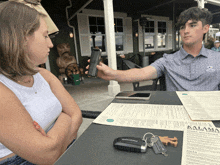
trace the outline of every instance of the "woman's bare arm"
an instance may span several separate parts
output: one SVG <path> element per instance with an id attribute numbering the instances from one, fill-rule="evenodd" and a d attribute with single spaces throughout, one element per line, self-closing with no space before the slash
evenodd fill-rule
<path id="1" fill-rule="evenodd" d="M 36 164 L 53 164 L 66 149 L 68 145 L 69 141 L 69 137 L 68 136 L 71 129 L 72 119 L 67 114 L 63 113 L 59 116 L 54 126 L 48 133 L 48 137 L 44 136 L 38 131 L 34 128 L 33 124 L 33 120 L 18 98 L 16 97 L 14 93 L 1 83 L 0 84 L 0 119 L 0 142 L 16 154 L 29 161 Z"/>
<path id="2" fill-rule="evenodd" d="M 40 72 L 43 77 L 47 80 L 50 86 L 52 91 L 56 97 L 57 97 L 60 102 L 61 103 L 63 112 L 70 116 L 72 120 L 72 124 L 70 134 L 70 141 L 74 138 L 72 137 L 76 138 L 77 136 L 77 132 L 82 122 L 82 116 L 81 111 L 73 98 L 66 90 L 58 79 L 57 77 L 56 77 L 50 72 L 45 69 L 41 69 L 40 67 Z"/>

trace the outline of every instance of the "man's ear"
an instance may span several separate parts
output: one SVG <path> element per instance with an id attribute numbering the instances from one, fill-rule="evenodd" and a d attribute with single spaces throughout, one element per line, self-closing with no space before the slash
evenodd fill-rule
<path id="1" fill-rule="evenodd" d="M 209 30 L 210 25 L 208 24 L 207 24 L 204 26 L 203 27 L 204 34 L 208 32 Z"/>

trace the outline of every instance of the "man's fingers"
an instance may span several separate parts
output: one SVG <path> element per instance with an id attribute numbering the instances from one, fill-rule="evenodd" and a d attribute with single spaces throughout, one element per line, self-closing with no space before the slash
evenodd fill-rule
<path id="1" fill-rule="evenodd" d="M 101 68 L 104 64 L 104 63 L 100 61 L 98 65 L 96 66 L 100 71 L 101 69 Z M 86 68 L 88 70 L 89 69 L 89 65 L 87 65 Z M 88 76 L 88 71 L 85 71 L 85 75 L 86 73 Z M 90 59 L 87 61 L 90 62 Z"/>
<path id="2" fill-rule="evenodd" d="M 103 62 L 101 61 L 100 60 L 99 65 L 101 65 L 102 67 Z"/>

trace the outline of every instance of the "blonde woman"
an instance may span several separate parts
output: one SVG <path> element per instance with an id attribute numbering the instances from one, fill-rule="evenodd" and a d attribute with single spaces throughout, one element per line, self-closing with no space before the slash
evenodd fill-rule
<path id="1" fill-rule="evenodd" d="M 81 111 L 74 100 L 65 89 L 57 78 L 51 73 L 45 69 L 36 67 L 45 62 L 53 45 L 48 35 L 48 31 L 46 23 L 44 20 L 45 15 L 38 12 L 34 9 L 23 4 L 11 1 L 0 3 L 0 92 L 0 164 L 53 164 L 74 140 L 76 138 L 78 129 L 82 122 Z"/>

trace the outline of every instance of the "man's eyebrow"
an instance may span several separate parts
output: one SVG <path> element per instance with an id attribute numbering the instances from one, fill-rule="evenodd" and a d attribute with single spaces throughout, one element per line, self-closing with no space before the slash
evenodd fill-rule
<path id="1" fill-rule="evenodd" d="M 197 24 L 198 22 L 199 21 L 194 21 L 190 23 L 188 24 Z"/>

